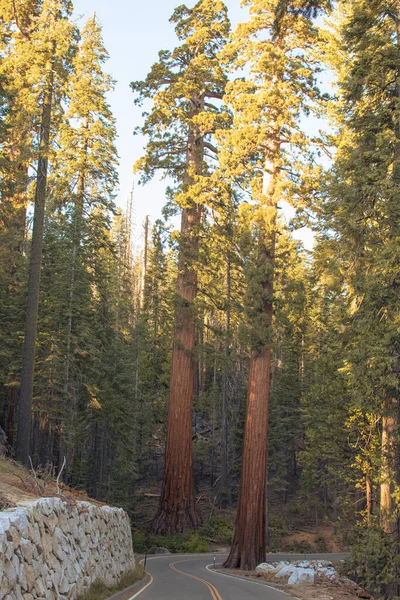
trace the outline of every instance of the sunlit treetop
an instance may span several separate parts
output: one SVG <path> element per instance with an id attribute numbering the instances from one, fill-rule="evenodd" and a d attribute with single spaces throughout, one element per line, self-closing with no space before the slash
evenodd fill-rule
<path id="1" fill-rule="evenodd" d="M 141 105 L 147 100 L 152 100 L 152 111 L 144 113 L 145 121 L 140 132 L 149 138 L 144 157 L 136 163 L 136 168 L 142 175 L 142 182 L 150 179 L 157 170 L 180 183 L 187 168 L 188 136 L 190 132 L 199 143 L 199 152 L 203 153 L 200 158 L 204 169 L 211 164 L 215 155 L 212 137 L 216 129 L 227 126 L 228 118 L 226 112 L 218 101 L 222 100 L 227 79 L 224 68 L 220 62 L 218 54 L 223 47 L 229 34 L 230 26 L 226 6 L 219 0 L 201 0 L 191 10 L 184 5 L 176 9 L 171 18 L 178 38 L 181 44 L 171 51 L 163 50 L 159 52 L 159 61 L 153 65 L 145 81 L 134 82 L 130 85 L 136 96 L 135 103 Z"/>

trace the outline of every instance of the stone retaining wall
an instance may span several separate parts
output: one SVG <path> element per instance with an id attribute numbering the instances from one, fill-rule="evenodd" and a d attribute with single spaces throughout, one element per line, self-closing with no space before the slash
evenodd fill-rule
<path id="1" fill-rule="evenodd" d="M 43 498 L 29 505 L 0 512 L 0 600 L 75 600 L 77 596 L 88 589 L 99 578 L 109 585 L 116 585 L 122 576 L 133 568 L 135 563 L 134 559 L 129 518 L 123 510 L 109 507 L 99 507 L 87 502 L 67 503 L 58 498 Z"/>

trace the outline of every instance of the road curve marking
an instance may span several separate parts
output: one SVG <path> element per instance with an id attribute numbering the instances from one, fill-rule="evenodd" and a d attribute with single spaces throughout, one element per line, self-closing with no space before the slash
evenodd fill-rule
<path id="1" fill-rule="evenodd" d="M 149 575 L 150 577 L 150 581 L 144 586 L 136 593 L 127 600 L 133 600 L 136 598 L 150 586 L 153 582 L 153 578 L 150 573 Z"/>
<path id="2" fill-rule="evenodd" d="M 260 583 L 249 577 L 244 577 L 237 575 L 228 574 L 222 573 L 218 570 L 211 569 L 215 565 L 211 564 L 205 567 L 208 572 L 219 575 L 223 577 L 227 577 L 235 579 L 239 579 L 243 581 L 248 582 L 254 585 L 263 586 L 261 587 L 266 587 L 287 596 L 292 600 L 301 600 L 293 596 L 292 596 L 286 592 L 265 583 Z"/>
<path id="3" fill-rule="evenodd" d="M 176 572 L 182 575 L 189 577 L 198 581 L 206 585 L 210 592 L 213 600 L 223 600 L 215 586 L 209 582 L 194 575 L 185 572 L 179 569 L 174 565 L 179 564 L 186 562 L 192 562 L 191 558 L 190 560 L 184 560 L 178 561 L 174 563 L 170 563 L 169 567 Z"/>
<path id="4" fill-rule="evenodd" d="M 153 578 L 151 574 L 146 572 L 145 572 L 150 578 L 149 582 L 141 588 L 140 587 L 139 591 L 129 598 L 128 600 L 133 600 L 136 598 L 150 586 L 153 582 Z M 140 564 L 143 564 L 144 560 L 143 558 L 140 562 Z"/>

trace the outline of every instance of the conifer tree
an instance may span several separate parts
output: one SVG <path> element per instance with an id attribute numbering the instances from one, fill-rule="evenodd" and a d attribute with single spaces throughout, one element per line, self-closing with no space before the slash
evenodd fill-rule
<path id="1" fill-rule="evenodd" d="M 95 16 L 87 21 L 82 30 L 80 43 L 72 65 L 72 73 L 68 83 L 68 96 L 69 104 L 57 140 L 59 147 L 55 160 L 52 182 L 52 194 L 57 202 L 63 201 L 69 203 L 73 200 L 72 227 L 72 250 L 68 296 L 68 315 L 65 353 L 64 408 L 63 447 L 60 454 L 65 454 L 67 450 L 65 446 L 67 433 L 70 429 L 72 405 L 70 394 L 70 365 L 72 358 L 72 336 L 84 326 L 73 317 L 79 312 L 76 295 L 77 280 L 79 273 L 85 274 L 86 268 L 82 252 L 87 226 L 87 214 L 96 207 L 102 207 L 106 210 L 113 209 L 112 196 L 117 183 L 116 165 L 117 155 L 115 144 L 116 133 L 115 122 L 106 98 L 107 93 L 113 89 L 113 79 L 103 72 L 103 66 L 108 58 L 101 36 L 101 28 Z"/>
<path id="2" fill-rule="evenodd" d="M 199 244 L 199 232 L 202 218 L 204 181 L 210 171 L 210 156 L 216 152 L 211 140 L 212 134 L 226 122 L 226 113 L 213 103 L 215 99 L 222 99 L 226 77 L 216 57 L 230 31 L 226 8 L 220 0 L 200 0 L 191 10 L 183 5 L 177 8 L 171 18 L 181 45 L 171 52 L 162 50 L 159 62 L 155 64 L 145 81 L 132 83 L 132 90 L 138 94 L 138 102 L 153 98 L 153 109 L 146 118 L 142 132 L 150 137 L 145 155 L 136 166 L 143 174 L 143 182 L 160 170 L 177 184 L 173 196 L 174 202 L 182 211 L 180 245 L 176 291 L 175 324 L 171 368 L 164 481 L 158 513 L 153 524 L 154 531 L 158 533 L 182 531 L 189 526 L 197 528 L 198 520 L 194 499 L 192 463 L 192 405 L 193 399 L 195 328 L 194 302 L 197 292 L 196 262 Z"/>
<path id="3" fill-rule="evenodd" d="M 47 191 L 47 179 L 49 159 L 53 131 L 61 108 L 60 97 L 70 63 L 71 51 L 73 46 L 74 28 L 69 19 L 71 8 L 70 2 L 66 0 L 45 0 L 41 6 L 39 14 L 33 19 L 31 33 L 25 33 L 27 38 L 20 48 L 21 54 L 25 56 L 29 80 L 35 89 L 38 109 L 38 123 L 39 135 L 37 149 L 37 173 L 35 187 L 35 205 L 28 279 L 28 299 L 27 304 L 18 420 L 16 454 L 18 460 L 27 466 L 29 457 L 32 402 L 36 340 L 44 225 L 44 219 Z"/>
<path id="4" fill-rule="evenodd" d="M 347 370 L 351 385 L 353 401 L 365 413 L 380 414 L 382 422 L 380 496 L 380 516 L 382 529 L 398 543 L 400 536 L 400 513 L 397 497 L 400 482 L 399 407 L 399 338 L 395 323 L 399 317 L 399 279 L 398 275 L 399 253 L 399 183 L 400 139 L 399 116 L 400 72 L 399 54 L 400 42 L 400 2 L 367 2 L 363 0 L 355 0 L 341 4 L 339 23 L 331 38 L 330 63 L 338 75 L 338 101 L 335 108 L 335 124 L 339 126 L 337 145 L 338 149 L 330 186 L 330 198 L 326 205 L 326 227 L 336 231 L 341 243 L 340 258 L 347 288 L 352 338 L 348 348 Z M 398 586 L 393 586 L 392 595 L 399 595 Z"/>
<path id="5" fill-rule="evenodd" d="M 30 58 L 24 50 L 32 23 L 31 20 L 38 14 L 39 2 L 28 0 L 17 4 L 5 0 L 0 3 L 1 41 L 0 83 L 2 102 L 2 125 L 0 133 L 1 152 L 0 165 L 0 258 L 1 262 L 0 289 L 0 318 L 4 325 L 2 329 L 3 363 L 0 367 L 1 374 L 2 402 L 5 413 L 5 429 L 10 446 L 14 445 L 14 418 L 19 385 L 18 376 L 20 357 L 20 344 L 15 342 L 17 334 L 22 328 L 24 305 L 25 301 L 21 294 L 25 283 L 26 258 L 24 254 L 26 235 L 26 213 L 29 194 L 28 189 L 29 182 L 28 167 L 34 162 L 33 155 L 34 120 L 36 92 L 32 87 L 28 77 L 31 67 Z"/>
<path id="6" fill-rule="evenodd" d="M 315 77 L 315 62 L 308 50 L 317 40 L 317 33 L 309 18 L 287 10 L 279 15 L 279 28 L 277 22 L 278 0 L 248 1 L 250 20 L 238 26 L 226 55 L 235 58 L 235 68 L 249 68 L 249 77 L 245 80 L 237 80 L 227 86 L 226 102 L 232 106 L 234 114 L 233 129 L 222 136 L 223 146 L 220 156 L 222 168 L 232 180 L 244 180 L 254 201 L 242 207 L 248 226 L 248 239 L 246 264 L 247 278 L 247 314 L 250 325 L 250 361 L 245 435 L 243 448 L 242 471 L 235 534 L 230 554 L 224 565 L 230 568 L 252 569 L 265 559 L 266 537 L 265 507 L 268 406 L 270 382 L 273 304 L 273 291 L 278 202 L 284 197 L 290 180 L 294 187 L 302 180 L 301 161 L 307 144 L 305 136 L 299 131 L 299 121 L 303 111 L 307 111 L 317 96 Z"/>

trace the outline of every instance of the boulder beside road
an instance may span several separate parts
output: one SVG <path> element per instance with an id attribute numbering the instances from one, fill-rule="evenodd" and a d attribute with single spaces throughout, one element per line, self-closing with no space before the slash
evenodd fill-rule
<path id="1" fill-rule="evenodd" d="M 278 580 L 283 581 L 291 585 L 306 583 L 314 583 L 317 578 L 327 579 L 330 581 L 337 581 L 339 576 L 332 562 L 323 560 L 312 560 L 292 561 L 294 562 L 283 561 L 267 563 L 262 563 L 256 567 L 256 572 L 263 574 L 268 574 L 273 576 Z"/>

